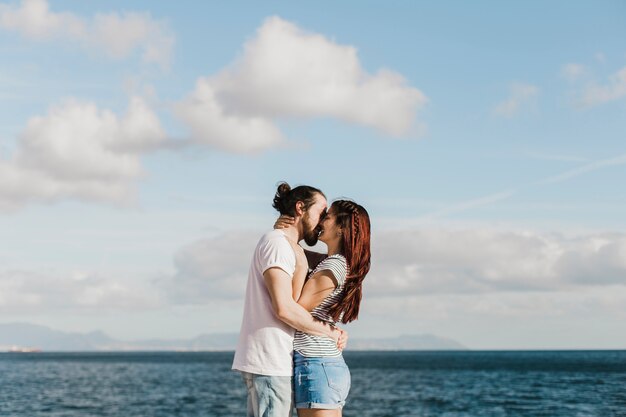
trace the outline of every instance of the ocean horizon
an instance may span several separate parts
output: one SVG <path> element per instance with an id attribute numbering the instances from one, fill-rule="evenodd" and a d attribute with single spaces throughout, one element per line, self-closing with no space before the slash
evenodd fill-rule
<path id="1" fill-rule="evenodd" d="M 544 350 L 488 351 L 465 350 L 461 351 L 346 351 L 344 355 L 352 376 L 352 386 L 343 416 L 425 416 L 467 417 L 474 416 L 616 417 L 626 416 L 626 350 Z M 233 352 L 130 352 L 111 351 L 107 352 L 68 352 L 0 353 L 0 416 L 228 416 L 245 415 L 245 390 L 239 374 L 230 369 Z"/>

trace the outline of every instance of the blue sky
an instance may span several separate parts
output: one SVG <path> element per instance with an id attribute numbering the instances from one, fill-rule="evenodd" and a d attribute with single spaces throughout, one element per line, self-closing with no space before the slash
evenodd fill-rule
<path id="1" fill-rule="evenodd" d="M 319 186 L 331 198 L 350 197 L 366 206 L 372 216 L 374 263 L 366 285 L 362 320 L 348 328 L 354 336 L 429 332 L 457 339 L 471 348 L 623 348 L 626 292 L 626 196 L 620 186 L 626 179 L 626 24 L 626 6 L 620 2 L 481 2 L 396 2 L 383 8 L 375 2 L 298 3 L 92 2 L 30 0 L 0 3 L 0 121 L 0 229 L 5 237 L 0 245 L 0 308 L 3 321 L 27 321 L 73 331 L 103 330 L 118 338 L 189 337 L 205 332 L 238 331 L 247 266 L 256 238 L 274 222 L 270 201 L 278 181 Z"/>

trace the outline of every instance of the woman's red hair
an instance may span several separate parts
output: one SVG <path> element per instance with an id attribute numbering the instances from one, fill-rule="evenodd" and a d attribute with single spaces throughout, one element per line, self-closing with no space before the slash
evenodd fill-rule
<path id="1" fill-rule="evenodd" d="M 345 257 L 348 265 L 348 274 L 345 281 L 343 296 L 338 302 L 329 309 L 329 313 L 335 321 L 346 323 L 352 322 L 358 318 L 360 304 L 362 297 L 362 283 L 370 268 L 371 259 L 370 248 L 370 220 L 367 211 L 360 205 L 348 200 L 338 200 L 332 203 L 330 210 L 335 214 L 337 225 L 341 227 L 343 239 L 342 246 L 342 253 Z"/>

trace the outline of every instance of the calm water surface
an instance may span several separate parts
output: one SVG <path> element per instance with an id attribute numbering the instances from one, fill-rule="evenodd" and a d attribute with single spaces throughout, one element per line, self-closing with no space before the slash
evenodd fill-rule
<path id="1" fill-rule="evenodd" d="M 346 352 L 345 356 L 352 373 L 352 389 L 343 415 L 349 417 L 363 416 L 486 417 L 522 416 L 569 417 L 626 417 L 626 351 L 473 352 Z M 245 390 L 238 374 L 230 371 L 233 352 L 212 352 L 208 353 L 72 353 L 0 354 L 0 416 L 62 416 L 66 417 L 89 416 L 245 416 Z"/>

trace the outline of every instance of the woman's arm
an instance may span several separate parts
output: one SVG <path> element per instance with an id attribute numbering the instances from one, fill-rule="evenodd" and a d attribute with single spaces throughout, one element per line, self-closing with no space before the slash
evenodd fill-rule
<path id="1" fill-rule="evenodd" d="M 310 312 L 316 307 L 330 294 L 334 291 L 338 284 L 337 279 L 330 270 L 324 270 L 317 272 L 307 280 L 302 289 L 302 292 L 297 302 L 303 308 Z M 348 339 L 348 334 L 345 330 L 337 328 L 335 324 L 333 328 L 340 331 L 340 335 L 337 344 L 339 350 L 343 350 L 346 347 Z"/>
<path id="2" fill-rule="evenodd" d="M 330 270 L 324 270 L 317 272 L 307 280 L 303 287 L 297 302 L 308 311 L 312 311 L 316 307 L 330 294 L 334 291 L 337 286 L 337 282 L 336 279 Z"/>

